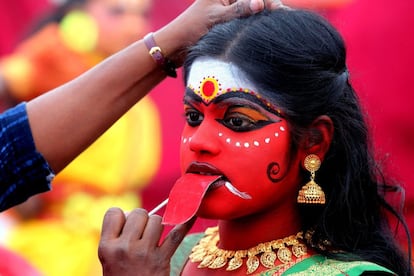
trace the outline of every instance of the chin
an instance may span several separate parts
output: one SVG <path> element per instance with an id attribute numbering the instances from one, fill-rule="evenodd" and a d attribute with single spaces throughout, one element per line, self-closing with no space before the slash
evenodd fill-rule
<path id="1" fill-rule="evenodd" d="M 198 217 L 206 219 L 223 220 L 231 220 L 240 217 L 240 212 L 241 210 L 239 205 L 234 203 L 234 201 L 229 199 L 225 200 L 220 199 L 220 200 L 215 199 L 210 201 L 209 199 L 204 200 L 197 213 Z"/>

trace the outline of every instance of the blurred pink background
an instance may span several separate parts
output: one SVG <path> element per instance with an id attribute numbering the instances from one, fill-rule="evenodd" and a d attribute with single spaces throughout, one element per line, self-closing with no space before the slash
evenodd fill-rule
<path id="1" fill-rule="evenodd" d="M 412 168 L 414 152 L 414 92 L 412 80 L 412 67 L 414 63 L 414 15 L 413 17 L 414 1 L 409 0 L 389 1 L 381 0 L 374 1 L 352 0 L 336 5 L 331 5 L 320 10 L 341 32 L 347 44 L 348 54 L 348 65 L 353 83 L 369 116 L 376 150 L 381 158 L 385 157 L 386 171 L 406 187 L 406 203 L 405 210 L 412 235 L 414 235 L 414 174 Z M 176 80 L 168 79 L 158 86 L 151 94 L 158 106 L 161 113 L 163 137 L 163 157 L 160 169 L 152 183 L 144 192 L 144 207 L 150 209 L 166 198 L 172 185 L 179 175 L 179 147 L 180 135 L 183 122 L 181 97 L 183 89 L 180 77 Z M 32 19 L 53 7 L 46 0 L 16 0 L 1 2 L 0 7 L 0 55 L 10 52 L 29 26 Z M 154 0 L 153 26 L 154 30 L 171 20 L 191 2 L 190 0 Z"/>

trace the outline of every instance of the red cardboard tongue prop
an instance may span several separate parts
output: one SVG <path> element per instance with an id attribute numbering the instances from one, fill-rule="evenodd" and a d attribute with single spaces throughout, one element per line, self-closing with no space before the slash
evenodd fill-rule
<path id="1" fill-rule="evenodd" d="M 189 174 L 185 174 L 176 181 L 169 195 L 169 198 L 163 218 L 163 224 L 173 225 L 182 224 L 190 220 L 196 213 L 206 192 L 211 185 L 222 177 L 221 175 L 211 175 Z"/>

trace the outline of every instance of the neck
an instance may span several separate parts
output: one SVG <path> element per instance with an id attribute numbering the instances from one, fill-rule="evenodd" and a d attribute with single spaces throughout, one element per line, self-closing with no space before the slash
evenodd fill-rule
<path id="1" fill-rule="evenodd" d="M 261 213 L 256 213 L 253 215 L 234 220 L 219 221 L 220 242 L 217 247 L 228 250 L 235 250 L 246 249 L 257 245 L 260 243 L 277 239 L 283 238 L 301 231 L 301 226 L 297 207 L 296 204 L 288 208 L 280 207 L 274 208 L 273 210 Z"/>

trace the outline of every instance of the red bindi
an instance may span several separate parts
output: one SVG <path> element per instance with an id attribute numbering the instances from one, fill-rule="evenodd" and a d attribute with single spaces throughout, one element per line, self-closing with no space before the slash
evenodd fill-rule
<path id="1" fill-rule="evenodd" d="M 203 83 L 201 88 L 202 92 L 205 96 L 210 97 L 214 94 L 215 90 L 215 85 L 212 81 L 208 80 Z"/>

